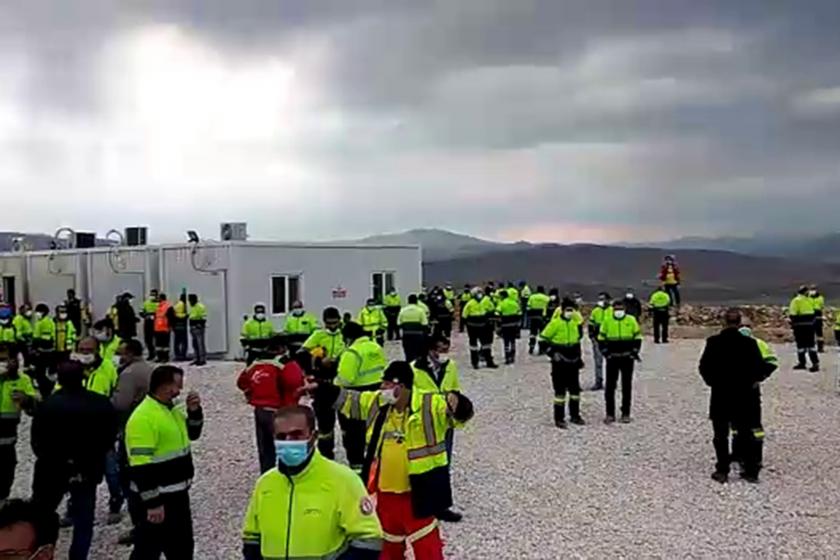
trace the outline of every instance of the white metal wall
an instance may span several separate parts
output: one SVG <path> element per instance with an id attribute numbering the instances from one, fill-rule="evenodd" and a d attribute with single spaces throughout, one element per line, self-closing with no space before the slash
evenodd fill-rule
<path id="1" fill-rule="evenodd" d="M 92 308 L 92 316 L 96 319 L 103 318 L 118 295 L 129 291 L 134 297 L 134 306 L 138 311 L 149 290 L 157 285 L 157 264 L 148 250 L 144 248 L 123 248 L 118 251 L 102 250 L 93 251 L 88 254 L 87 270 L 88 286 L 87 298 Z M 154 272 L 151 265 L 154 261 Z"/>
<path id="2" fill-rule="evenodd" d="M 25 257 L 22 255 L 16 255 L 0 256 L 0 278 L 5 277 L 9 277 L 14 279 L 15 291 L 15 301 L 6 303 L 13 303 L 16 307 L 25 301 Z"/>
<path id="3" fill-rule="evenodd" d="M 229 288 L 229 302 L 231 313 L 231 348 L 238 348 L 239 330 L 243 316 L 252 312 L 255 303 L 260 302 L 270 306 L 271 294 L 271 276 L 276 275 L 296 275 L 301 277 L 301 292 L 306 308 L 318 316 L 325 307 L 334 306 L 355 315 L 372 293 L 372 272 L 394 272 L 396 288 L 404 298 L 408 293 L 420 291 L 421 281 L 421 262 L 419 248 L 286 246 L 265 246 L 244 244 L 231 246 L 231 272 Z M 278 328 L 283 326 L 285 315 L 270 317 Z M 333 294 L 339 288 L 347 292 L 345 298 L 334 298 Z"/>
<path id="4" fill-rule="evenodd" d="M 225 244 L 220 246 L 199 247 L 194 255 L 189 246 L 165 247 L 160 248 L 159 264 L 160 270 L 160 288 L 172 302 L 176 301 L 182 291 L 198 294 L 199 299 L 207 306 L 208 318 L 206 336 L 207 353 L 230 355 L 231 350 L 237 350 L 230 347 L 228 331 L 230 322 L 227 317 L 228 313 L 228 299 L 226 294 L 227 270 L 229 263 L 228 248 Z"/>
<path id="5" fill-rule="evenodd" d="M 30 302 L 34 305 L 41 303 L 47 304 L 52 312 L 55 307 L 66 299 L 66 290 L 75 289 L 78 297 L 83 297 L 85 293 L 85 270 L 86 254 L 60 251 L 47 253 L 29 253 L 28 258 L 28 269 L 27 273 Z"/>

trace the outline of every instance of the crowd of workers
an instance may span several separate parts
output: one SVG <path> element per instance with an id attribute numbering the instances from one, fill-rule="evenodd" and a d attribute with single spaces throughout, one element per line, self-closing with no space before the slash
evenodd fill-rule
<path id="1" fill-rule="evenodd" d="M 369 301 L 354 317 L 329 306 L 319 319 L 295 301 L 282 329 L 276 329 L 260 303 L 242 325 L 241 340 L 248 361 L 235 382 L 253 407 L 259 472 L 243 521 L 243 556 L 246 560 L 288 558 L 402 559 L 409 547 L 417 559 L 443 559 L 439 521 L 458 522 L 462 515 L 454 510 L 450 471 L 454 430 L 473 418 L 473 404 L 461 391 L 457 364 L 449 355 L 453 325 L 468 335 L 471 367 L 498 368 L 493 355 L 494 337 L 502 337 L 506 365 L 516 364 L 517 339 L 526 331 L 529 355 L 545 355 L 550 365 L 553 419 L 558 428 L 585 424 L 580 408 L 583 337 L 591 339 L 595 390 L 605 390 L 605 424 L 631 422 L 633 375 L 642 345 L 643 306 L 632 289 L 617 300 L 602 292 L 589 311 L 577 293 L 560 297 L 557 289 L 489 282 L 482 286 L 465 286 L 459 295 L 450 285 L 402 298 L 394 291 Z M 202 435 L 203 415 L 200 396 L 192 392 L 180 403 L 184 371 L 169 363 L 173 333 L 175 360 L 187 359 L 187 332 L 193 332 L 194 365 L 202 365 L 207 311 L 194 295 L 184 295 L 172 306 L 163 294 L 152 292 L 138 318 L 130 310 L 130 296 L 123 293 L 105 318 L 85 326 L 70 293 L 51 319 L 46 305 L 38 304 L 34 318 L 23 305 L 13 317 L 0 307 L 0 504 L 0 532 L 18 522 L 32 526 L 24 547 L 28 558 L 51 559 L 56 536 L 55 513 L 64 497 L 69 496 L 65 523 L 74 525 L 70 559 L 86 558 L 92 538 L 96 487 L 104 478 L 109 488 L 109 522 L 118 522 L 126 502 L 134 530 L 120 539 L 133 544 L 132 559 L 194 557 L 189 491 L 194 472 L 189 443 Z M 754 337 L 747 320 L 734 308 L 726 313 L 724 331 L 710 338 L 700 360 L 700 375 L 711 388 L 710 415 L 717 459 L 713 479 L 726 482 L 732 462 L 739 463 L 743 479 L 757 483 L 762 459 L 763 434 L 759 386 L 778 366 L 770 345 Z M 813 372 L 818 368 L 824 299 L 814 288 L 803 287 L 789 305 L 801 370 L 810 356 Z M 668 343 L 671 309 L 679 300 L 679 271 L 672 259 L 663 264 L 660 286 L 647 299 L 656 343 Z M 36 459 L 30 501 L 7 500 L 15 474 L 17 429 L 21 413 L 32 415 L 32 446 Z M 400 341 L 406 360 L 389 362 L 383 348 L 385 341 Z M 335 462 L 336 422 L 340 428 L 347 466 Z M 137 338 L 136 326 L 142 318 L 145 347 Z M 621 381 L 620 417 L 616 414 L 615 395 Z M 304 522 L 316 510 L 322 523 Z M 146 358 L 162 362 L 154 368 Z"/>

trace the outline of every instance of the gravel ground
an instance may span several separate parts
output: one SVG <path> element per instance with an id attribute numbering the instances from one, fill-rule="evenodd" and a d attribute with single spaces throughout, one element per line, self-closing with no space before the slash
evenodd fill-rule
<path id="1" fill-rule="evenodd" d="M 840 520 L 840 403 L 835 391 L 836 356 L 833 347 L 826 356 L 822 374 L 791 372 L 793 348 L 780 345 L 781 370 L 764 385 L 764 420 L 767 436 L 762 484 L 755 486 L 738 481 L 722 486 L 709 479 L 714 460 L 707 411 L 707 393 L 696 372 L 701 340 L 679 340 L 667 347 L 646 343 L 636 379 L 632 425 L 603 426 L 603 401 L 600 393 L 584 393 L 583 414 L 589 425 L 562 431 L 553 427 L 547 361 L 525 355 L 517 366 L 476 372 L 468 368 L 464 339 L 456 336 L 454 355 L 462 366 L 462 384 L 478 408 L 474 422 L 456 437 L 453 478 L 456 503 L 466 514 L 463 524 L 444 526 L 448 557 L 461 559 L 578 557 L 675 558 L 768 557 L 791 558 L 840 558 L 840 544 L 834 532 Z M 257 473 L 251 410 L 233 385 L 240 364 L 217 363 L 188 373 L 187 386 L 202 394 L 206 419 L 203 439 L 193 446 L 198 472 L 192 493 L 198 559 L 238 559 L 240 520 Z M 128 558 L 129 549 L 115 545 L 116 536 L 129 525 L 104 526 L 108 491 L 100 485 L 92 559 Z M 32 466 L 27 424 L 21 427 L 20 462 L 13 495 L 27 494 Z M 71 535 L 65 530 L 60 538 L 61 558 Z M 581 376 L 584 386 L 592 382 L 590 363 Z M 396 357 L 396 345 L 388 350 Z"/>

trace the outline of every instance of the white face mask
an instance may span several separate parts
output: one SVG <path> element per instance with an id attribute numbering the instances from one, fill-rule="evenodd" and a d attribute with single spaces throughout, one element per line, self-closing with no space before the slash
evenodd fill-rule
<path id="1" fill-rule="evenodd" d="M 292 314 L 297 317 L 301 316 L 304 314 L 304 310 L 301 308 L 296 308 L 292 310 Z"/>
<path id="2" fill-rule="evenodd" d="M 809 293 L 810 296 L 812 297 L 816 297 L 818 293 L 817 291 L 813 290 L 812 289 Z"/>
<path id="3" fill-rule="evenodd" d="M 623 310 L 618 310 L 614 311 L 614 318 L 619 320 L 624 318 L 626 314 L 627 313 Z"/>
<path id="4" fill-rule="evenodd" d="M 569 320 L 573 317 L 574 313 L 571 311 L 564 311 L 563 313 L 563 317 L 567 320 Z"/>
<path id="5" fill-rule="evenodd" d="M 550 298 L 551 301 L 555 301 L 557 300 L 557 296 L 555 295 L 551 295 Z"/>
<path id="6" fill-rule="evenodd" d="M 4 320 L 0 320 L 0 326 L 8 326 L 10 323 L 11 322 L 7 319 L 2 319 Z"/>
<path id="7" fill-rule="evenodd" d="M 23 313 L 24 318 L 25 317 L 28 318 L 32 317 L 32 311 L 30 310 L 28 310 Z"/>
<path id="8" fill-rule="evenodd" d="M 76 361 L 84 365 L 91 365 L 95 360 L 95 356 L 92 354 L 72 353 L 70 357 L 71 360 Z"/>
<path id="9" fill-rule="evenodd" d="M 256 320 L 261 321 L 265 319 L 265 313 L 255 313 L 254 317 L 255 317 Z"/>
<path id="10" fill-rule="evenodd" d="M 4 362 L 2 363 L 0 363 L 0 376 L 5 375 L 8 371 L 8 364 Z"/>
<path id="11" fill-rule="evenodd" d="M 107 342 L 109 339 L 108 335 L 100 332 L 95 334 L 94 337 L 97 341 L 102 342 Z"/>
<path id="12" fill-rule="evenodd" d="M 112 363 L 113 363 L 115 367 L 119 368 L 122 364 L 121 357 L 118 355 L 114 355 L 112 358 Z"/>
<path id="13" fill-rule="evenodd" d="M 34 315 L 36 320 L 41 320 L 44 316 L 45 315 L 41 312 L 36 312 Z"/>
<path id="14" fill-rule="evenodd" d="M 380 391 L 381 400 L 384 404 L 389 405 L 395 404 L 397 401 L 397 397 L 395 393 L 396 390 L 393 388 L 389 389 L 385 389 Z"/>
<path id="15" fill-rule="evenodd" d="M 598 306 L 602 308 L 605 307 L 606 303 L 604 300 L 599 300 L 597 304 Z"/>
<path id="16" fill-rule="evenodd" d="M 626 293 L 626 298 L 629 299 L 634 299 L 635 295 L 632 293 L 628 293 L 630 292 Z"/>
<path id="17" fill-rule="evenodd" d="M 447 353 L 438 353 L 437 356 L 437 362 L 440 363 L 444 363 L 448 361 L 449 361 L 449 354 Z"/>

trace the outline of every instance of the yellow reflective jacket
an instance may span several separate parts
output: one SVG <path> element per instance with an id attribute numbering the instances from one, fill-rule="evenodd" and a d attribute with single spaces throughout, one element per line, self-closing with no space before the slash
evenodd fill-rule
<path id="1" fill-rule="evenodd" d="M 345 345 L 342 333 L 338 330 L 331 332 L 325 329 L 318 329 L 303 343 L 302 347 L 306 350 L 310 351 L 320 347 L 324 349 L 325 354 L 325 358 L 333 360 L 337 359 L 345 349 Z"/>
<path id="2" fill-rule="evenodd" d="M 387 319 L 381 307 L 376 306 L 372 308 L 365 307 L 360 310 L 357 319 L 358 322 L 366 332 L 373 336 L 378 332 L 387 329 Z"/>
<path id="3" fill-rule="evenodd" d="M 668 293 L 662 290 L 657 290 L 652 293 L 649 300 L 649 304 L 651 308 L 656 309 L 667 309 L 671 304 L 671 299 Z"/>
<path id="4" fill-rule="evenodd" d="M 275 333 L 274 324 L 268 320 L 259 321 L 252 317 L 243 323 L 241 334 L 241 337 L 246 340 L 266 340 L 272 337 Z"/>
<path id="5" fill-rule="evenodd" d="M 125 437 L 129 466 L 129 475 L 132 490 L 138 494 L 147 508 L 157 507 L 165 495 L 188 490 L 191 486 L 194 470 L 189 443 L 199 438 L 203 422 L 202 410 L 188 414 L 183 405 L 172 406 L 161 402 L 150 396 L 146 396 L 132 413 L 126 425 Z"/>
<path id="6" fill-rule="evenodd" d="M 413 391 L 440 393 L 456 391 L 461 391 L 457 365 L 455 360 L 450 359 L 444 364 L 443 371 L 437 371 L 438 378 L 435 377 L 434 368 L 427 357 L 424 357 L 414 361 L 411 365 L 414 372 L 414 376 Z"/>
<path id="7" fill-rule="evenodd" d="M 365 336 L 354 341 L 341 355 L 337 371 L 336 384 L 345 387 L 362 387 L 371 385 L 381 382 L 382 375 L 388 362 L 383 350 L 376 342 Z"/>
<path id="8" fill-rule="evenodd" d="M 287 317 L 284 329 L 285 334 L 299 335 L 310 335 L 317 329 L 317 318 L 312 314 L 305 311 L 302 315 L 298 316 L 291 314 Z"/>
<path id="9" fill-rule="evenodd" d="M 259 478 L 252 493 L 246 512 L 242 532 L 244 546 L 260 550 L 253 556 L 267 559 L 294 558 L 337 558 L 350 547 L 367 550 L 381 550 L 382 530 L 372 501 L 369 497 L 359 476 L 347 467 L 326 459 L 316 450 L 306 468 L 298 474 L 288 477 L 275 468 L 268 471 Z"/>

